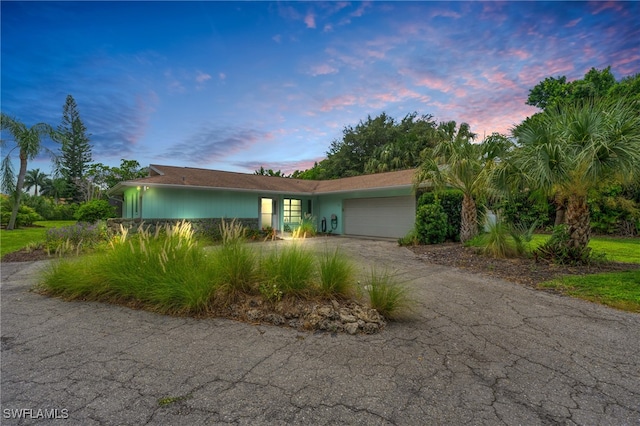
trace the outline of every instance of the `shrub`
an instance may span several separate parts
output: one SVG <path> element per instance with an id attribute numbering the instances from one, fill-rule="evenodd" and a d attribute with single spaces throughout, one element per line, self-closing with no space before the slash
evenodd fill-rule
<path id="1" fill-rule="evenodd" d="M 21 199 L 21 203 L 34 209 L 45 220 L 52 220 L 54 213 L 55 209 L 55 205 L 52 199 L 47 197 L 31 195 L 27 193 L 23 194 Z"/>
<path id="2" fill-rule="evenodd" d="M 105 222 L 94 224 L 81 222 L 74 225 L 63 227 L 48 229 L 45 235 L 45 241 L 44 245 L 45 249 L 51 253 L 55 253 L 61 256 L 69 253 L 73 251 L 80 252 L 82 248 L 93 248 L 102 242 L 106 242 L 108 238 L 108 232 Z"/>
<path id="3" fill-rule="evenodd" d="M 447 221 L 447 217 L 442 206 L 438 203 L 423 205 L 418 210 L 416 216 L 416 230 L 420 243 L 425 244 L 436 244 L 444 242 L 446 238 L 448 226 Z"/>
<path id="4" fill-rule="evenodd" d="M 529 228 L 535 223 L 541 227 L 552 226 L 555 219 L 555 209 L 551 203 L 548 203 L 546 199 L 542 201 L 537 201 L 532 197 L 530 193 L 518 193 L 507 199 L 501 201 L 492 206 L 492 210 L 499 211 L 503 219 L 507 222 L 517 226 Z"/>
<path id="5" fill-rule="evenodd" d="M 551 237 L 534 251 L 534 255 L 536 259 L 541 258 L 548 260 L 554 263 L 563 264 L 588 264 L 597 259 L 592 256 L 591 252 L 591 248 L 587 247 L 582 250 L 575 247 L 569 247 L 568 243 L 570 238 L 567 225 L 560 225 L 553 228 L 553 232 Z"/>
<path id="6" fill-rule="evenodd" d="M 213 261 L 215 273 L 215 280 L 219 289 L 226 295 L 228 299 L 233 299 L 238 293 L 242 292 L 250 294 L 255 292 L 257 268 L 256 256 L 255 252 L 240 240 L 227 240 L 213 252 Z"/>
<path id="7" fill-rule="evenodd" d="M 43 219 L 43 217 L 36 212 L 33 208 L 25 205 L 20 205 L 16 218 L 16 227 L 25 226 L 31 226 L 35 222 Z M 0 219 L 2 225 L 5 226 L 9 223 L 12 212 L 13 205 L 11 200 L 7 195 L 2 195 Z"/>
<path id="8" fill-rule="evenodd" d="M 614 185 L 606 186 L 599 191 L 595 191 L 589 195 L 588 205 L 589 203 L 591 229 L 596 233 L 603 234 L 615 234 L 629 236 L 633 236 L 637 234 L 640 223 L 640 204 L 631 198 L 630 194 L 625 193 L 621 185 L 618 184 Z"/>
<path id="9" fill-rule="evenodd" d="M 316 225 L 315 226 L 316 219 L 311 214 L 305 213 L 300 224 L 293 232 L 292 237 L 295 238 L 305 238 L 308 236 L 315 236 L 317 232 Z"/>
<path id="10" fill-rule="evenodd" d="M 386 318 L 391 319 L 398 317 L 408 309 L 409 305 L 409 300 L 406 287 L 397 282 L 391 274 L 386 270 L 379 272 L 374 268 L 371 273 L 365 280 L 364 287 L 369 297 L 370 305 Z"/>
<path id="11" fill-rule="evenodd" d="M 279 248 L 277 247 L 263 259 L 261 267 L 264 281 L 274 284 L 285 294 L 295 294 L 300 295 L 304 293 L 308 293 L 313 281 L 314 266 L 315 261 L 313 253 L 297 245 L 293 244 Z"/>
<path id="12" fill-rule="evenodd" d="M 52 216 L 48 220 L 75 220 L 75 215 L 78 209 L 79 205 L 77 204 L 56 204 L 53 211 Z"/>
<path id="13" fill-rule="evenodd" d="M 332 252 L 325 252 L 321 255 L 318 266 L 319 270 L 321 292 L 325 295 L 330 296 L 340 296 L 345 297 L 351 295 L 353 291 L 354 277 L 354 265 L 337 249 Z"/>
<path id="14" fill-rule="evenodd" d="M 75 218 L 79 221 L 84 222 L 94 223 L 100 220 L 104 220 L 115 217 L 115 207 L 110 205 L 106 200 L 93 200 L 82 204 L 80 206 L 75 214 Z"/>
<path id="15" fill-rule="evenodd" d="M 459 241 L 460 228 L 461 224 L 461 215 L 463 195 L 462 191 L 458 190 L 445 190 L 437 193 L 433 192 L 427 192 L 421 195 L 418 201 L 418 208 L 424 205 L 434 204 L 439 201 L 440 205 L 442 206 L 447 217 L 447 228 L 446 239 L 454 241 Z"/>

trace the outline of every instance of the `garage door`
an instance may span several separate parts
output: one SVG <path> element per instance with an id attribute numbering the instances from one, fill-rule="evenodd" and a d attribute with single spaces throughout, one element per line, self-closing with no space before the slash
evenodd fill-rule
<path id="1" fill-rule="evenodd" d="M 415 198 L 411 196 L 404 196 L 400 197 L 369 198 L 355 199 L 345 199 L 343 204 L 344 234 L 353 235 L 398 238 L 405 236 L 414 226 L 415 218 Z"/>

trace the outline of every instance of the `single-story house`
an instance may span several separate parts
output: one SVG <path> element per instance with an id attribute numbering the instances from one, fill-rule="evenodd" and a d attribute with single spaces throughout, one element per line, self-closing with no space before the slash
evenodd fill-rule
<path id="1" fill-rule="evenodd" d="M 150 165 L 148 177 L 119 183 L 110 192 L 111 196 L 122 197 L 122 218 L 147 220 L 180 219 L 236 218 L 261 228 L 269 226 L 279 231 L 296 228 L 306 213 L 315 217 L 318 230 L 347 235 L 400 238 L 413 228 L 416 214 L 416 199 L 413 185 L 414 169 L 322 181 L 306 180 L 185 167 Z"/>

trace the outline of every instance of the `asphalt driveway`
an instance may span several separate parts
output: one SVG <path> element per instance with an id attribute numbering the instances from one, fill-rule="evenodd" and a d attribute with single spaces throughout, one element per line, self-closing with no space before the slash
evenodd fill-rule
<path id="1" fill-rule="evenodd" d="M 365 271 L 372 265 L 394 269 L 411 288 L 416 303 L 411 319 L 390 324 L 379 334 L 358 336 L 305 333 L 286 328 L 250 325 L 223 319 L 200 320 L 168 317 L 106 304 L 61 301 L 28 292 L 48 262 L 1 264 L 1 424 L 125 425 L 274 424 L 391 424 L 404 425 L 521 424 L 640 425 L 640 315 L 621 312 L 575 299 L 557 296 L 460 270 L 424 263 L 409 251 L 391 242 L 333 237 L 307 240 L 303 243 L 321 247 L 343 246 Z"/>

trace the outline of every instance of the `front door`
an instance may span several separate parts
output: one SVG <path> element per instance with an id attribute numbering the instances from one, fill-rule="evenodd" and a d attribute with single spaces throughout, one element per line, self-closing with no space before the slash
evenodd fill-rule
<path id="1" fill-rule="evenodd" d="M 260 198 L 260 222 L 259 227 L 264 228 L 268 226 L 274 229 L 278 229 L 277 208 L 276 200 L 271 198 Z"/>

